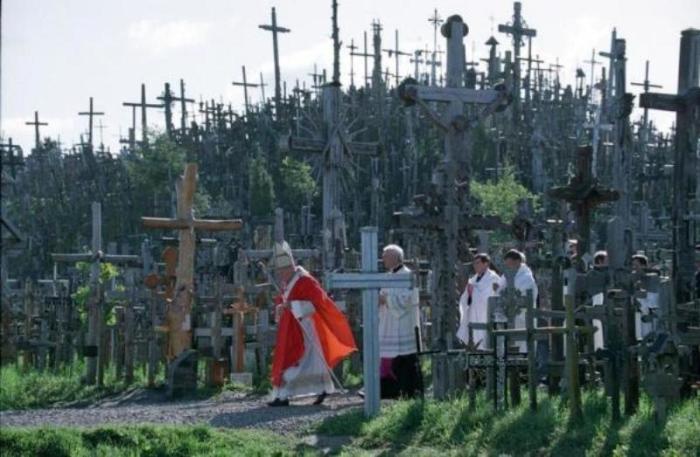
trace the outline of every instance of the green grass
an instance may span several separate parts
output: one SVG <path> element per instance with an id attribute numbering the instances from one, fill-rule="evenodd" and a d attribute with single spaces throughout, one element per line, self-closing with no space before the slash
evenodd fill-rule
<path id="1" fill-rule="evenodd" d="M 136 377 L 135 382 L 128 386 L 117 379 L 111 371 L 106 372 L 105 381 L 102 387 L 84 385 L 81 380 L 84 371 L 81 362 L 70 367 L 66 367 L 54 372 L 50 371 L 27 370 L 20 368 L 16 365 L 9 365 L 0 368 L 0 410 L 19 409 L 29 409 L 47 407 L 73 402 L 89 402 L 124 391 L 129 388 L 145 386 L 145 380 L 135 373 Z"/>
<path id="2" fill-rule="evenodd" d="M 425 401 L 401 401 L 384 408 L 379 416 L 371 420 L 365 420 L 361 411 L 353 411 L 327 420 L 318 427 L 317 433 L 329 435 L 350 435 L 354 437 L 353 444 L 343 449 L 343 455 L 419 455 L 499 456 L 503 455 L 556 456 L 659 456 L 673 457 L 700 456 L 700 399 L 688 400 L 672 411 L 666 424 L 658 426 L 654 423 L 652 406 L 645 397 L 636 415 L 613 424 L 610 417 L 607 398 L 600 392 L 586 392 L 583 398 L 584 421 L 571 424 L 565 402 L 559 399 L 541 396 L 537 412 L 529 411 L 526 400 L 518 407 L 502 413 L 495 413 L 482 395 L 478 396 L 476 407 L 470 410 L 467 397 L 459 397 L 447 402 Z"/>
<path id="3" fill-rule="evenodd" d="M 309 448 L 296 445 L 292 439 L 276 435 L 269 432 L 246 430 L 226 430 L 216 429 L 206 426 L 116 426 L 85 429 L 60 429 L 50 428 L 0 429 L 0 448 L 3 456 L 61 457 L 106 456 L 122 457 L 131 456 L 153 457 L 228 456 L 284 456 L 313 455 Z"/>

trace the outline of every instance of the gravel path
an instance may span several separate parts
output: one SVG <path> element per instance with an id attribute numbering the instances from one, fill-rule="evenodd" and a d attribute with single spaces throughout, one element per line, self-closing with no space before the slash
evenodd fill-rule
<path id="1" fill-rule="evenodd" d="M 362 400 L 355 394 L 338 394 L 329 396 L 321 407 L 312 405 L 313 397 L 293 401 L 291 407 L 271 408 L 266 405 L 267 397 L 226 393 L 210 399 L 198 400 L 167 401 L 161 396 L 142 391 L 135 391 L 124 397 L 103 401 L 90 406 L 19 411 L 0 411 L 0 426 L 92 426 L 108 424 L 208 424 L 215 427 L 238 428 L 262 428 L 285 434 L 301 434 L 308 431 L 309 426 L 337 414 L 362 405 Z"/>

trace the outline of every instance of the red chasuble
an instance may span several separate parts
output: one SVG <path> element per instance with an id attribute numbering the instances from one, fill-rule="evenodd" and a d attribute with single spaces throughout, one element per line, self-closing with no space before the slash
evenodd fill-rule
<path id="1" fill-rule="evenodd" d="M 330 368 L 334 367 L 343 359 L 357 349 L 352 332 L 346 318 L 316 280 L 306 271 L 296 273 L 301 275 L 293 286 L 287 297 L 287 303 L 295 300 L 308 301 L 314 305 L 315 311 L 311 316 L 326 362 Z M 280 318 L 274 352 L 271 379 L 273 386 L 280 387 L 282 383 L 282 375 L 284 371 L 298 363 L 304 353 L 304 339 L 303 330 L 289 308 L 285 308 Z M 282 296 L 278 296 L 274 299 L 277 304 L 282 303 Z"/>

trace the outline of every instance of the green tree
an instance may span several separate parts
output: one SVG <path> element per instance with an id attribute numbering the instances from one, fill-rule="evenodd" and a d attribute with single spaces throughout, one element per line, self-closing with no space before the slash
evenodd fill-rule
<path id="1" fill-rule="evenodd" d="M 317 191 L 317 184 L 312 176 L 311 167 L 307 164 L 287 156 L 283 159 L 280 169 L 279 195 L 280 205 L 289 212 L 298 213 L 303 205 L 310 203 Z"/>
<path id="2" fill-rule="evenodd" d="M 477 200 L 479 210 L 485 215 L 500 217 L 503 222 L 507 223 L 511 223 L 517 212 L 517 204 L 519 200 L 526 198 L 532 198 L 536 206 L 538 201 L 536 196 L 516 180 L 513 169 L 509 167 L 498 181 L 481 183 L 477 181 L 472 182 L 471 187 L 471 192 Z"/>
<path id="3" fill-rule="evenodd" d="M 150 147 L 141 149 L 130 161 L 128 165 L 129 177 L 140 190 L 147 192 L 147 195 L 153 195 L 160 197 L 170 195 L 175 178 L 181 174 L 185 164 L 186 151 L 165 135 L 159 134 L 154 139 Z"/>
<path id="4" fill-rule="evenodd" d="M 273 212 L 275 203 L 275 194 L 272 179 L 266 168 L 266 162 L 264 158 L 260 157 L 256 157 L 250 161 L 250 204 L 251 214 L 255 217 L 260 217 L 271 216 Z"/>

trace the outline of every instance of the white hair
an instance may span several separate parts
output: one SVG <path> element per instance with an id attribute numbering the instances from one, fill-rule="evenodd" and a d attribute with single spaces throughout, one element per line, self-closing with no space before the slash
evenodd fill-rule
<path id="1" fill-rule="evenodd" d="M 394 253 L 398 258 L 399 262 L 403 262 L 404 260 L 404 252 L 402 248 L 398 245 L 394 244 L 390 244 L 384 247 L 382 252 L 383 254 L 389 252 Z"/>

